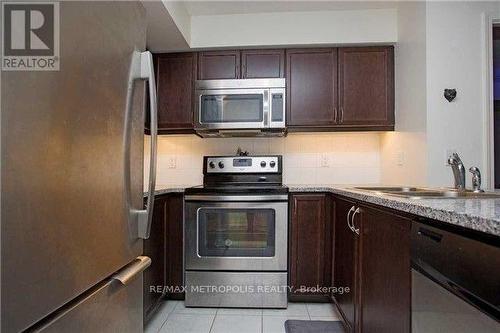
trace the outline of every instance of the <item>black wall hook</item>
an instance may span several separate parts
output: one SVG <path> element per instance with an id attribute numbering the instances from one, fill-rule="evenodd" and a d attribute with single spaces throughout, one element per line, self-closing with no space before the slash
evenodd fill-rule
<path id="1" fill-rule="evenodd" d="M 444 97 L 449 101 L 447 102 L 452 102 L 456 97 L 457 93 L 456 89 L 444 89 Z"/>

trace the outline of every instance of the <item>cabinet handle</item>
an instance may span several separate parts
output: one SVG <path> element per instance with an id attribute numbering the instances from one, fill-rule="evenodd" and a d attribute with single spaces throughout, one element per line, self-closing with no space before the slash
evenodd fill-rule
<path id="1" fill-rule="evenodd" d="M 335 106 L 333 110 L 334 112 L 334 123 L 337 123 L 337 113 L 338 115 L 337 109 Z"/>
<path id="2" fill-rule="evenodd" d="M 344 117 L 344 111 L 343 107 L 340 107 L 340 116 L 339 123 L 343 123 Z"/>
<path id="3" fill-rule="evenodd" d="M 360 229 L 355 227 L 354 223 L 354 219 L 357 213 L 358 214 L 360 212 L 360 208 L 358 207 L 354 212 L 351 219 L 352 221 L 352 225 L 353 229 L 352 227 L 353 232 L 355 232 L 358 236 L 359 234 Z"/>
<path id="4" fill-rule="evenodd" d="M 353 228 L 350 223 L 350 215 L 353 211 L 355 208 L 355 206 L 352 206 L 350 210 L 348 211 L 347 218 L 347 224 L 350 230 L 353 231 Z"/>

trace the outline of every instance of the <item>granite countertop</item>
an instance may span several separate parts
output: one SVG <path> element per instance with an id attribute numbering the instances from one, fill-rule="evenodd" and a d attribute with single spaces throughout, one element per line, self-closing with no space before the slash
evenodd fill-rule
<path id="1" fill-rule="evenodd" d="M 155 191 L 155 195 L 159 195 L 171 193 L 183 193 L 187 187 L 191 187 L 191 185 L 174 185 L 176 186 L 168 185 L 157 185 Z M 144 190 L 143 195 L 146 196 L 147 194 L 147 190 Z"/>
<path id="2" fill-rule="evenodd" d="M 432 219 L 495 235 L 500 237 L 500 199 L 409 199 L 375 193 L 368 191 L 353 189 L 354 185 L 347 186 L 333 185 L 289 185 L 290 192 L 329 192 L 362 201 Z"/>
<path id="3" fill-rule="evenodd" d="M 429 218 L 498 236 L 500 236 L 500 199 L 408 199 L 361 190 L 354 189 L 354 185 L 345 186 L 345 185 L 326 184 L 322 185 L 288 185 L 290 192 L 328 192 L 340 195 L 357 200 L 366 202 L 423 217 Z M 192 185 L 164 186 L 159 185 L 154 193 L 157 195 L 171 193 L 182 193 L 188 187 Z"/>

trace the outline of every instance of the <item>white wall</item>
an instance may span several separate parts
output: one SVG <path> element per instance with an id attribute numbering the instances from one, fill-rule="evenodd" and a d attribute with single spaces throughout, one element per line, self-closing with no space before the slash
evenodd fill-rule
<path id="1" fill-rule="evenodd" d="M 325 133 L 321 134 L 290 134 L 285 138 L 240 138 L 202 139 L 193 135 L 160 136 L 158 144 L 157 186 L 194 186 L 202 183 L 202 159 L 204 155 L 234 155 L 238 146 L 254 155 L 259 154 L 281 154 L 284 158 L 284 182 L 289 185 L 294 184 L 376 184 L 380 182 L 380 142 L 378 133 Z M 147 160 L 148 142 L 146 142 L 146 160 L 145 171 L 148 167 Z M 326 159 L 326 166 L 322 166 L 322 159 Z M 147 184 L 147 178 L 144 183 Z"/>
<path id="2" fill-rule="evenodd" d="M 428 2 L 426 16 L 426 30 L 427 122 L 428 181 L 429 185 L 441 185 L 448 186 L 453 184 L 453 178 L 450 168 L 445 165 L 446 149 L 457 149 L 467 169 L 473 165 L 485 171 L 486 164 L 484 150 L 486 149 L 483 138 L 486 129 L 483 120 L 484 107 L 483 102 L 483 90 L 489 87 L 483 87 L 482 77 L 483 73 L 482 22 L 483 13 L 500 17 L 500 6 L 498 2 Z M 450 104 L 444 99 L 442 91 L 446 88 L 456 88 L 458 93 L 456 100 Z M 468 187 L 471 177 L 467 176 Z M 486 178 L 483 183 L 488 183 Z"/>
<path id="3" fill-rule="evenodd" d="M 166 52 L 174 50 L 176 51 L 189 49 L 189 45 L 184 36 L 179 29 L 170 12 L 168 11 L 163 2 L 159 1 L 141 0 L 143 5 L 146 10 L 146 14 L 148 18 L 147 35 L 147 46 L 149 50 L 154 49 L 155 52 Z"/>
<path id="4" fill-rule="evenodd" d="M 500 2 L 475 2 L 471 1 L 441 2 L 425 2 L 401 3 L 398 9 L 398 42 L 396 49 L 396 133 L 385 133 L 381 139 L 382 182 L 435 186 L 453 186 L 453 177 L 450 167 L 446 165 L 447 151 L 455 150 L 459 153 L 467 169 L 471 166 L 478 166 L 483 172 L 483 184 L 488 184 L 486 144 L 484 140 L 487 127 L 484 121 L 487 111 L 484 96 L 485 89 L 489 89 L 483 82 L 485 56 L 483 42 L 484 38 L 483 15 L 488 15 L 500 18 Z M 458 92 L 457 98 L 450 104 L 443 96 L 444 88 L 456 88 Z M 471 187 L 469 175 L 467 175 L 467 186 Z"/>
<path id="5" fill-rule="evenodd" d="M 393 9 L 376 9 L 372 10 L 329 11 L 315 12 L 289 12 L 222 15 L 207 15 L 191 17 L 191 37 L 190 44 L 192 48 L 235 47 L 241 47 L 269 45 L 275 46 L 284 45 L 333 44 L 393 43 L 397 41 L 397 11 Z"/>
<path id="6" fill-rule="evenodd" d="M 190 44 L 191 40 L 191 17 L 187 11 L 182 1 L 170 0 L 161 0 L 165 8 L 166 8 L 175 24 L 187 43 Z"/>
<path id="7" fill-rule="evenodd" d="M 384 133 L 381 137 L 381 183 L 386 184 L 423 185 L 427 184 L 426 126 L 426 2 L 404 2 L 399 5 L 397 26 L 398 34 L 398 42 L 395 48 L 395 98 L 396 120 L 396 131 Z"/>

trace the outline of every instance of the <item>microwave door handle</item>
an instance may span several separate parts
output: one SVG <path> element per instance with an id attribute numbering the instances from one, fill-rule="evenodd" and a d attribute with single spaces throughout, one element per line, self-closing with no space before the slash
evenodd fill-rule
<path id="1" fill-rule="evenodd" d="M 266 128 L 270 127 L 269 121 L 270 105 L 270 95 L 269 90 L 264 90 L 263 95 L 263 126 Z"/>
<path id="2" fill-rule="evenodd" d="M 220 121 L 224 122 L 224 100 L 226 97 L 226 95 L 219 95 L 217 99 L 218 108 L 220 109 Z"/>

